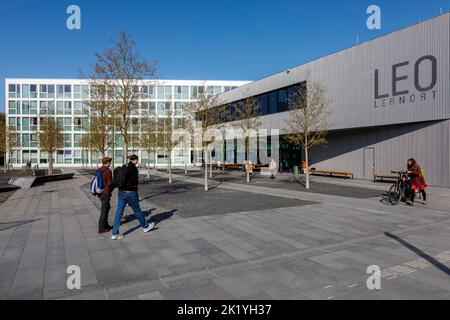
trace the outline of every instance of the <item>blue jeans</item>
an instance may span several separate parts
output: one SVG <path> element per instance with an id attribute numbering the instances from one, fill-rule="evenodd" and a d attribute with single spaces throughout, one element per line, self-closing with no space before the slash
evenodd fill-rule
<path id="1" fill-rule="evenodd" d="M 141 210 L 139 203 L 139 199 L 137 191 L 128 192 L 120 190 L 119 191 L 117 209 L 115 216 L 114 224 L 112 234 L 115 235 L 119 235 L 119 230 L 125 207 L 126 207 L 127 202 L 132 209 L 134 214 L 143 228 L 147 228 L 149 225 L 144 216 Z"/>

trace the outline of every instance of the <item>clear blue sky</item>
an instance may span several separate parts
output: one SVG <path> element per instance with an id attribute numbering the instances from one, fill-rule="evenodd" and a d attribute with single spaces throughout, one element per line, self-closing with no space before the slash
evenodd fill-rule
<path id="1" fill-rule="evenodd" d="M 357 33 L 362 42 L 439 14 L 441 8 L 445 12 L 450 10 L 450 2 L 446 0 L 405 0 L 373 1 L 357 0 L 335 1 L 271 0 L 155 0 L 146 1 L 66 0 L 12 1 L 0 0 L 0 37 L 2 45 L 0 52 L 0 110 L 4 111 L 4 77 L 78 78 L 78 68 L 88 71 L 89 65 L 95 61 L 94 52 L 103 50 L 108 47 L 110 38 L 116 38 L 121 29 L 132 35 L 143 55 L 150 60 L 158 59 L 158 76 L 162 78 L 179 79 L 212 79 L 255 80 L 355 44 Z M 70 31 L 66 28 L 66 9 L 72 3 L 81 7 L 82 30 Z M 366 10 L 370 4 L 378 4 L 382 10 L 382 30 L 368 30 L 366 26 L 367 15 Z"/>

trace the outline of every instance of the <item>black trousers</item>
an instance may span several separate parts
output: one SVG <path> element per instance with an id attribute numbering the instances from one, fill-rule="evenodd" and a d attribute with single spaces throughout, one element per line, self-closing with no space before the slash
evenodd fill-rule
<path id="1" fill-rule="evenodd" d="M 103 195 L 100 197 L 101 201 L 101 209 L 99 221 L 99 229 L 103 229 L 109 226 L 108 223 L 108 218 L 109 212 L 111 208 L 110 202 L 111 198 L 111 195 Z"/>

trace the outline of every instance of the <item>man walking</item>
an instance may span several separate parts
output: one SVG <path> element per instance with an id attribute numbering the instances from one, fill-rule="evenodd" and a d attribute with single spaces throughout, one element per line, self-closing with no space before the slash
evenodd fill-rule
<path id="1" fill-rule="evenodd" d="M 133 155 L 129 157 L 130 161 L 126 166 L 122 168 L 119 189 L 118 202 L 111 239 L 116 241 L 124 237 L 118 234 L 124 210 L 127 204 L 129 204 L 142 227 L 145 234 L 155 228 L 155 223 L 153 222 L 149 224 L 146 220 L 142 212 L 139 204 L 138 187 L 139 179 L 137 165 L 139 156 Z"/>
<path id="2" fill-rule="evenodd" d="M 110 204 L 111 196 L 114 186 L 112 178 L 112 174 L 110 168 L 111 163 L 113 158 L 107 157 L 102 158 L 102 167 L 99 169 L 102 175 L 102 179 L 104 184 L 104 188 L 102 193 L 100 195 L 101 205 L 101 209 L 99 221 L 99 226 L 98 233 L 106 233 L 111 231 L 112 227 L 108 223 L 108 217 L 111 206 Z"/>

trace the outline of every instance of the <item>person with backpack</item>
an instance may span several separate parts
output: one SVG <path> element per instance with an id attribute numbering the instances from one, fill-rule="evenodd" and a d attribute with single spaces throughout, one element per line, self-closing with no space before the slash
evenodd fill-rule
<path id="1" fill-rule="evenodd" d="M 112 227 L 108 223 L 108 219 L 109 213 L 111 206 L 110 204 L 111 196 L 114 186 L 112 177 L 112 173 L 110 169 L 112 158 L 108 157 L 104 157 L 102 160 L 102 167 L 97 170 L 95 175 L 91 182 L 91 193 L 95 196 L 99 197 L 101 201 L 101 207 L 99 220 L 98 225 L 98 233 L 106 233 L 111 231 Z"/>
<path id="2" fill-rule="evenodd" d="M 414 203 L 415 194 L 416 190 L 420 191 L 422 196 L 423 204 L 426 205 L 427 196 L 425 190 L 427 186 L 425 182 L 424 173 L 421 167 L 416 161 L 416 160 L 411 158 L 407 162 L 407 172 L 410 178 L 411 187 L 410 194 L 410 199 L 406 202 L 411 205 L 415 204 Z"/>
<path id="3" fill-rule="evenodd" d="M 115 217 L 111 240 L 118 240 L 123 238 L 123 235 L 118 234 L 124 210 L 127 204 L 132 208 L 133 212 L 143 229 L 144 233 L 146 233 L 154 229 L 155 223 L 148 223 L 143 214 L 140 207 L 139 202 L 138 190 L 139 178 L 138 170 L 136 166 L 138 162 L 138 156 L 134 155 L 129 157 L 129 163 L 121 167 L 115 168 L 114 173 L 115 184 L 119 189 L 117 209 Z"/>

